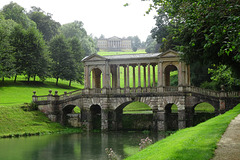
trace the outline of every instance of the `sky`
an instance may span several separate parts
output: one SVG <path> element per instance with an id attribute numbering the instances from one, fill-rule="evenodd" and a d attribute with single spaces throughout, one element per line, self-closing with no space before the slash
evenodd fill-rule
<path id="1" fill-rule="evenodd" d="M 70 23 L 76 20 L 84 22 L 84 27 L 88 34 L 92 34 L 94 37 L 98 37 L 102 34 L 107 38 L 114 36 L 120 37 L 121 38 L 131 36 L 138 36 L 142 41 L 146 41 L 147 36 L 151 34 L 151 29 L 155 27 L 155 19 L 153 18 L 156 13 L 152 11 L 149 15 L 144 15 L 149 7 L 150 1 L 132 0 L 66 0 L 4 0 L 0 0 L 0 8 L 2 9 L 4 5 L 8 4 L 12 1 L 17 3 L 28 11 L 30 10 L 32 6 L 40 7 L 44 11 L 52 14 L 52 18 L 56 21 L 62 24 Z M 122 6 L 127 3 L 130 5 L 126 7 Z"/>

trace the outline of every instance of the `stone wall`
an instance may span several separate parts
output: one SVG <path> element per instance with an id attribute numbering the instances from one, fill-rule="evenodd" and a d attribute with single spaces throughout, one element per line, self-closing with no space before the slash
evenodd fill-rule
<path id="1" fill-rule="evenodd" d="M 122 121 L 123 126 L 123 130 L 152 130 L 153 128 L 153 115 L 151 114 L 123 114 Z"/>

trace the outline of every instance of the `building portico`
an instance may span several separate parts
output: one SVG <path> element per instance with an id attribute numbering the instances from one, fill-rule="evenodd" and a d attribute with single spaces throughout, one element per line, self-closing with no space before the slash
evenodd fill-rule
<path id="1" fill-rule="evenodd" d="M 164 53 L 143 54 L 121 55 L 106 56 L 102 56 L 95 54 L 90 56 L 83 59 L 85 66 L 85 88 L 108 88 L 106 89 L 113 88 L 150 88 L 158 88 L 170 86 L 170 72 L 176 70 L 178 71 L 178 86 L 190 86 L 190 67 L 184 62 L 180 61 L 180 53 L 170 50 Z M 120 82 L 122 78 L 124 85 L 122 87 Z M 95 84 L 98 82 L 98 85 Z M 102 86 L 99 85 L 101 83 Z M 132 75 L 129 74 L 132 73 Z"/>

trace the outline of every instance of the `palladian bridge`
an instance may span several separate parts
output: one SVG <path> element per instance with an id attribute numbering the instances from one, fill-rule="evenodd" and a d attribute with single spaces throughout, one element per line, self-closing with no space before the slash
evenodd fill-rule
<path id="1" fill-rule="evenodd" d="M 190 85 L 190 66 L 180 60 L 180 53 L 170 50 L 163 53 L 122 55 L 102 56 L 95 54 L 86 57 L 82 60 L 85 66 L 84 75 L 85 84 L 84 89 L 58 95 L 57 90 L 53 96 L 51 89 L 48 95 L 42 96 L 37 96 L 35 91 L 32 97 L 34 102 L 38 104 L 39 110 L 46 114 L 51 120 L 63 124 L 67 124 L 67 115 L 72 113 L 73 108 L 77 106 L 81 109 L 81 113 L 76 115 L 79 126 L 85 126 L 89 130 L 94 129 L 94 121 L 100 121 L 101 130 L 118 130 L 122 129 L 122 124 L 123 108 L 129 104 L 136 101 L 142 102 L 146 104 L 151 108 L 153 113 L 152 124 L 154 130 L 163 131 L 168 129 L 169 117 L 171 113 L 171 108 L 174 103 L 177 107 L 177 122 L 178 130 L 192 125 L 194 110 L 197 104 L 204 102 L 211 104 L 214 107 L 216 116 L 236 106 L 240 101 L 240 92 L 225 92 L 222 88 L 222 91 L 218 92 L 195 87 Z M 177 86 L 171 86 L 170 81 L 170 72 L 176 70 L 178 73 L 178 79 Z M 100 119 L 96 119 L 96 115 L 100 116 Z"/>

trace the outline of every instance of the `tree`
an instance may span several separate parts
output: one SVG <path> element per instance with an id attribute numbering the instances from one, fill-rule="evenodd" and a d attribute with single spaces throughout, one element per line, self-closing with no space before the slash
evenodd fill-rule
<path id="1" fill-rule="evenodd" d="M 59 78 L 69 80 L 71 80 L 75 72 L 73 63 L 73 58 L 71 54 L 71 49 L 64 35 L 61 34 L 56 36 L 50 41 L 49 47 L 50 53 L 51 51 L 50 56 L 52 60 L 51 68 L 51 72 L 53 77 L 56 78 L 56 85 L 58 85 L 58 82 Z"/>
<path id="2" fill-rule="evenodd" d="M 231 67 L 237 76 L 240 77 L 240 30 L 240 26 L 238 24 L 240 20 L 239 11 L 240 13 L 240 0 L 225 0 L 219 1 L 203 0 L 199 1 L 185 0 L 177 0 L 173 1 L 169 0 L 153 0 L 154 4 L 152 7 L 156 7 L 160 18 L 158 29 L 154 31 L 159 40 L 160 39 L 165 36 L 161 36 L 159 31 L 166 26 L 166 28 L 169 38 L 165 37 L 167 40 L 176 42 L 175 48 L 184 53 L 183 58 L 187 63 L 193 63 L 197 59 L 204 63 L 208 63 L 210 62 L 217 65 L 224 64 Z"/>
<path id="3" fill-rule="evenodd" d="M 146 42 L 146 47 L 145 51 L 148 53 L 155 53 L 159 52 L 159 50 L 160 44 L 158 43 L 157 42 L 155 39 L 154 40 L 150 34 L 147 38 L 145 44 Z"/>
<path id="4" fill-rule="evenodd" d="M 60 23 L 55 21 L 52 19 L 52 15 L 50 13 L 46 13 L 40 8 L 36 7 L 32 7 L 32 11 L 31 9 L 28 14 L 27 14 L 30 19 L 36 23 L 37 27 L 42 34 L 43 34 L 44 40 L 46 40 L 48 43 L 52 38 L 53 37 L 59 33 Z"/>
<path id="5" fill-rule="evenodd" d="M 2 77 L 2 81 L 4 81 L 4 77 L 12 77 L 15 73 L 15 67 L 14 63 L 15 61 L 14 52 L 14 48 L 10 43 L 10 37 L 11 33 L 16 25 L 18 24 L 12 20 L 6 20 L 2 17 L 4 16 L 0 16 L 0 77 Z"/>
<path id="6" fill-rule="evenodd" d="M 129 36 L 127 39 L 131 40 L 132 44 L 131 43 L 132 47 L 132 49 L 135 53 L 137 50 L 141 45 L 141 41 L 138 36 L 133 36 L 135 37 Z"/>
<path id="7" fill-rule="evenodd" d="M 74 80 L 79 81 L 77 82 L 83 83 L 83 76 L 84 68 L 83 64 L 81 60 L 85 57 L 85 52 L 82 48 L 79 40 L 77 37 L 73 37 L 75 38 L 68 39 L 68 42 L 71 48 L 71 52 L 73 59 L 74 69 L 73 74 L 70 80 L 69 85 L 70 87 L 71 85 L 71 81 Z"/>
<path id="8" fill-rule="evenodd" d="M 81 46 L 85 52 L 86 55 L 88 55 L 96 53 L 97 51 L 96 43 L 91 36 L 87 35 L 87 33 L 86 31 L 83 27 L 83 23 L 80 21 L 74 21 L 74 22 L 62 25 L 60 29 L 61 33 L 68 39 L 69 38 L 77 37 L 79 40 L 81 44 Z"/>
<path id="9" fill-rule="evenodd" d="M 2 12 L 6 20 L 9 19 L 11 19 L 19 24 L 20 24 L 26 29 L 30 27 L 36 27 L 36 24 L 31 20 L 30 20 L 26 14 L 26 12 L 23 7 L 22 7 L 16 3 L 12 2 L 10 2 L 10 4 L 4 6 L 2 10 Z"/>
<path id="10" fill-rule="evenodd" d="M 28 78 L 28 82 L 30 79 L 30 77 L 34 77 L 34 81 L 36 76 L 39 76 L 42 80 L 45 76 L 47 71 L 47 63 L 46 56 L 47 52 L 45 42 L 40 32 L 35 28 L 31 27 L 26 30 L 19 25 L 14 28 L 14 30 L 11 35 L 11 44 L 14 48 L 15 54 L 15 60 L 16 58 L 15 65 L 16 73 L 15 80 L 16 82 L 17 75 L 22 74 L 26 75 Z"/>

